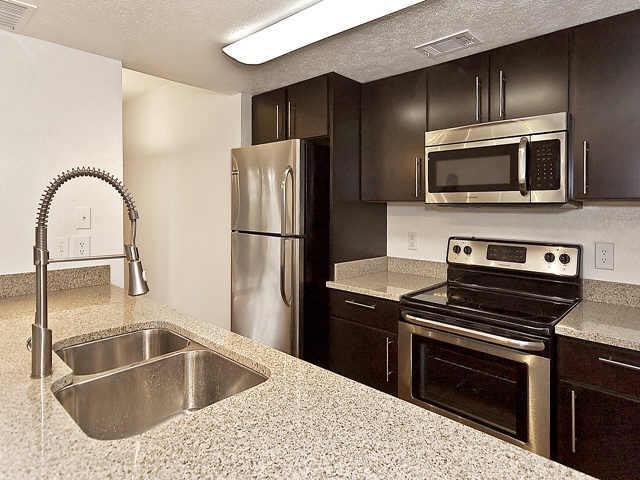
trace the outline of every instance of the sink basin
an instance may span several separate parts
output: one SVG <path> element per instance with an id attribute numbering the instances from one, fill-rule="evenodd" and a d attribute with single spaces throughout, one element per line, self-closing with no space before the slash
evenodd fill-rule
<path id="1" fill-rule="evenodd" d="M 114 370 L 94 377 L 74 378 L 76 382 L 53 392 L 55 396 L 83 431 L 91 438 L 107 440 L 119 439 L 141 433 L 176 415 L 200 409 L 264 382 L 267 378 L 225 357 L 198 345 L 201 349 L 190 350 L 168 354 L 136 365 Z"/>
<path id="2" fill-rule="evenodd" d="M 86 375 L 102 372 L 184 349 L 190 344 L 190 340 L 167 329 L 159 328 L 150 328 L 118 335 L 67 347 L 55 350 L 56 354 L 73 370 L 75 375 Z"/>

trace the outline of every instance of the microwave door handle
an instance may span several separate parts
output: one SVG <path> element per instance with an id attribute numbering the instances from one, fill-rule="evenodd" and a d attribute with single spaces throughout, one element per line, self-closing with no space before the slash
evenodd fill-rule
<path id="1" fill-rule="evenodd" d="M 518 148 L 518 176 L 519 190 L 522 196 L 526 196 L 528 194 L 527 183 L 527 150 L 528 138 L 523 136 L 520 140 Z"/>

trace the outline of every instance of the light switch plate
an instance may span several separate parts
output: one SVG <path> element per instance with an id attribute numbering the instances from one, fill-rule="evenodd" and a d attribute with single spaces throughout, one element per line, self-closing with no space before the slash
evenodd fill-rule
<path id="1" fill-rule="evenodd" d="M 409 232 L 408 235 L 408 250 L 417 250 L 417 233 L 415 232 Z"/>
<path id="2" fill-rule="evenodd" d="M 76 229 L 91 229 L 91 207 L 76 207 L 75 211 L 76 221 Z"/>
<path id="3" fill-rule="evenodd" d="M 91 255 L 91 236 L 74 236 L 72 239 L 73 248 L 72 246 L 72 253 L 74 257 L 85 257 Z"/>
<path id="4" fill-rule="evenodd" d="M 596 242 L 595 247 L 595 269 L 614 270 L 614 243 L 604 242 Z"/>

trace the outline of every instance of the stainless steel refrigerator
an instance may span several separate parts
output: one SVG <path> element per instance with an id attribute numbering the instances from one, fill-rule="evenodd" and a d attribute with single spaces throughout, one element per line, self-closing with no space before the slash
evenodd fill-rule
<path id="1" fill-rule="evenodd" d="M 301 315 L 304 292 L 305 192 L 305 169 L 307 160 L 312 161 L 308 146 L 302 140 L 288 140 L 232 150 L 232 307 L 231 329 L 235 332 L 296 356 L 300 355 Z"/>

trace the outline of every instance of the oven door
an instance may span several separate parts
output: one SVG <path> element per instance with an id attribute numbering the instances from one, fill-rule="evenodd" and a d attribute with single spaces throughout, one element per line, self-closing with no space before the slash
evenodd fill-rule
<path id="1" fill-rule="evenodd" d="M 401 398 L 544 456 L 550 457 L 550 359 L 532 353 L 528 353 L 477 339 L 486 333 L 473 331 L 476 339 L 429 327 L 399 322 L 399 394 Z M 489 335 L 492 342 L 503 337 Z M 452 327 L 443 323 L 444 328 Z M 432 325 L 438 322 L 427 321 Z"/>
<path id="2" fill-rule="evenodd" d="M 427 147 L 426 152 L 427 164 L 426 173 L 426 203 L 529 203 L 532 199 L 527 185 L 527 161 L 529 137 L 525 136 Z"/>

